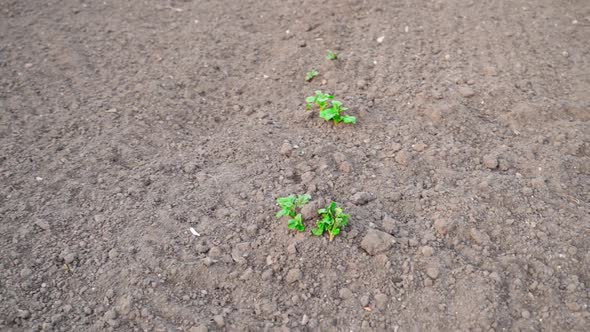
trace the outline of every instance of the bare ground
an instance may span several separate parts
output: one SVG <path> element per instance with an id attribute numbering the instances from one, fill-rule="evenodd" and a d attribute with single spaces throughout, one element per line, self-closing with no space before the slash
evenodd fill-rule
<path id="1" fill-rule="evenodd" d="M 0 329 L 4 331 L 274 331 L 539 331 L 589 331 L 590 321 L 590 4 L 587 0 L 445 1 L 326 0 L 122 1 L 0 1 Z M 286 221 L 274 219 L 276 197 L 305 192 L 314 197 L 305 215 L 308 230 L 313 226 L 315 209 L 335 199 L 351 216 L 350 225 L 333 241 L 287 230 Z M 358 119 L 357 125 L 330 125 L 304 109 L 304 98 L 319 89 L 334 93 Z M 315 67 L 321 74 L 310 83 L 304 81 L 305 73 Z M 324 59 L 328 48 L 340 54 L 337 62 Z"/>

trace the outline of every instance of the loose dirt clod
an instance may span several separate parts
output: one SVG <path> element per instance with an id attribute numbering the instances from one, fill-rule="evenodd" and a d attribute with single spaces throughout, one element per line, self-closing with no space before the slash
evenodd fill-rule
<path id="1" fill-rule="evenodd" d="M 302 276 L 302 272 L 298 269 L 292 269 L 287 273 L 286 280 L 289 283 L 293 283 L 300 280 Z"/>
<path id="2" fill-rule="evenodd" d="M 369 229 L 366 235 L 362 238 L 361 246 L 367 253 L 371 255 L 375 255 L 384 252 L 388 250 L 392 247 L 395 242 L 394 237 L 384 232 L 377 230 L 373 229 Z"/>

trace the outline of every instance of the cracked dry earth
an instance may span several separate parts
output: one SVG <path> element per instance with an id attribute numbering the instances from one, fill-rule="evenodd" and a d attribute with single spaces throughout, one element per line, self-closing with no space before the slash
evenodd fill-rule
<path id="1" fill-rule="evenodd" d="M 411 1 L 407 0 L 236 0 L 62 1 L 0 0 L 0 331 L 589 331 L 590 323 L 590 2 L 586 0 Z M 356 125 L 331 125 L 305 109 L 304 100 L 316 90 L 334 93 L 358 120 Z M 350 223 L 333 242 L 309 234 L 319 208 L 334 200 L 351 215 Z M 303 211 L 307 232 L 296 234 L 275 218 L 277 196 L 307 192 L 314 198 Z M 320 73 L 312 82 L 304 82 L 305 73 L 315 67 Z M 325 59 L 328 48 L 340 56 L 335 62 Z"/>

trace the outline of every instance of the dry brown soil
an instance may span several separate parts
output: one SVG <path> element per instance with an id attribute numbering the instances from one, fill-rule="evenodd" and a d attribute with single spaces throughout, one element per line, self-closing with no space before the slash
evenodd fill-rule
<path id="1" fill-rule="evenodd" d="M 590 323 L 590 0 L 436 0 L 430 1 L 398 0 L 100 0 L 0 0 L 0 330 L 5 331 L 520 331 L 589 331 Z M 305 112 L 304 98 L 318 89 L 336 94 L 359 120 L 356 125 L 332 125 L 321 120 L 315 112 Z M 350 224 L 333 242 L 310 235 L 317 207 L 336 200 L 351 216 Z M 305 212 L 307 232 L 296 234 L 275 218 L 277 197 L 293 193 L 310 193 L 314 198 Z M 305 73 L 315 67 L 321 75 L 305 83 Z M 328 48 L 340 54 L 336 62 L 324 58 Z"/>

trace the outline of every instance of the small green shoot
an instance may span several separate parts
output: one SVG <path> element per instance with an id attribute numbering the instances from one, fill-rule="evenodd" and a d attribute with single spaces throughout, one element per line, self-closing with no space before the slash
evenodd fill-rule
<path id="1" fill-rule="evenodd" d="M 338 59 L 338 55 L 330 50 L 328 50 L 327 53 L 326 58 L 329 60 L 336 60 Z"/>
<path id="2" fill-rule="evenodd" d="M 325 94 L 318 90 L 319 91 L 315 91 L 315 96 L 311 96 L 306 98 L 306 106 L 307 110 L 311 110 L 312 109 L 314 104 L 318 106 L 321 112 L 327 107 L 325 106 L 329 106 L 329 100 L 334 98 L 334 96 L 329 94 Z"/>
<path id="3" fill-rule="evenodd" d="M 291 218 L 288 222 L 288 228 L 293 230 L 304 231 L 305 227 L 302 221 L 302 217 L 300 213 L 297 213 L 297 209 L 301 208 L 304 205 L 311 199 L 311 195 L 306 194 L 302 195 L 292 195 L 285 197 L 278 197 L 277 202 L 281 209 L 276 215 L 277 219 L 286 216 Z"/>
<path id="4" fill-rule="evenodd" d="M 335 124 L 342 122 L 349 124 L 355 124 L 357 119 L 353 116 L 351 116 L 340 114 L 344 111 L 348 109 L 346 107 L 342 107 L 342 103 L 338 101 L 334 100 L 331 108 L 327 108 L 320 112 L 320 117 L 327 121 L 333 120 Z"/>
<path id="5" fill-rule="evenodd" d="M 356 117 L 343 114 L 341 113 L 347 110 L 347 108 L 342 106 L 342 102 L 335 100 L 333 95 L 325 94 L 320 91 L 315 91 L 315 96 L 311 96 L 306 98 L 306 106 L 307 110 L 311 110 L 315 103 L 319 108 L 319 113 L 320 117 L 327 121 L 334 121 L 335 125 L 341 122 L 349 124 L 356 124 Z"/>
<path id="6" fill-rule="evenodd" d="M 327 208 L 317 210 L 319 215 L 320 214 L 322 218 L 317 222 L 317 227 L 312 230 L 312 234 L 318 236 L 322 236 L 324 232 L 328 232 L 329 236 L 329 240 L 332 241 L 334 237 L 338 235 L 343 227 L 345 227 L 348 223 L 349 215 L 343 213 L 343 208 L 338 208 L 336 202 L 331 202 Z"/>
<path id="7" fill-rule="evenodd" d="M 319 74 L 319 72 L 317 70 L 313 69 L 312 70 L 306 73 L 305 81 L 309 82 Z"/>
<path id="8" fill-rule="evenodd" d="M 305 226 L 303 225 L 302 218 L 301 214 L 297 214 L 297 215 L 288 221 L 288 228 L 293 230 L 297 230 L 301 232 L 302 232 L 305 230 Z"/>

